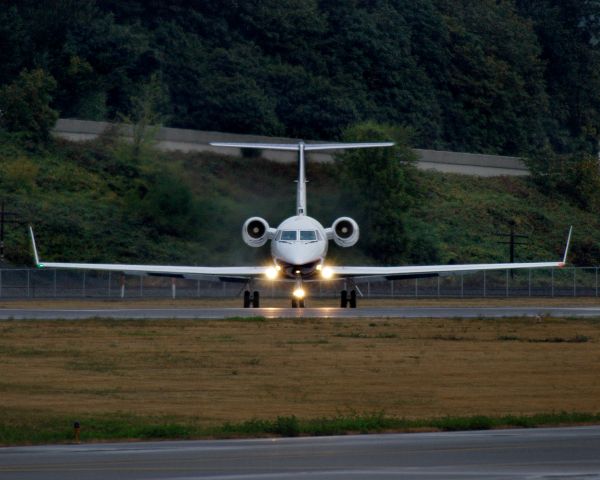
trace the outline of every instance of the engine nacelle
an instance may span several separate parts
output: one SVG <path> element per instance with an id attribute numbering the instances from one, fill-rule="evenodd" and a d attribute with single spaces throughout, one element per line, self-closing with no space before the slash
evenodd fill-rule
<path id="1" fill-rule="evenodd" d="M 251 247 L 262 247 L 272 236 L 274 229 L 270 229 L 267 221 L 259 217 L 251 217 L 243 223 L 242 234 L 244 242 Z"/>
<path id="2" fill-rule="evenodd" d="M 333 239 L 336 244 L 341 247 L 350 247 L 356 244 L 359 238 L 359 228 L 356 222 L 352 218 L 346 217 L 341 217 L 335 220 L 331 228 L 327 229 L 328 238 Z"/>

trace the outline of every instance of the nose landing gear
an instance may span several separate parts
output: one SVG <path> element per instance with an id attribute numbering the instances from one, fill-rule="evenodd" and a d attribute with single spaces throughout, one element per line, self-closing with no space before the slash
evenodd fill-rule
<path id="1" fill-rule="evenodd" d="M 292 308 L 305 308 L 305 303 L 304 299 L 298 299 L 294 297 L 292 299 Z"/>

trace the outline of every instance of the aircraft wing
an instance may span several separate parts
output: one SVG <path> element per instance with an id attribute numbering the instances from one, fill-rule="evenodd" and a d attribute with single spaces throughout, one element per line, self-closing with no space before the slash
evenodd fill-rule
<path id="1" fill-rule="evenodd" d="M 562 261 L 545 262 L 505 263 L 471 264 L 437 265 L 415 266 L 393 266 L 389 267 L 367 266 L 332 266 L 330 267 L 334 277 L 347 278 L 351 278 L 356 282 L 371 280 L 388 280 L 414 278 L 422 278 L 438 276 L 444 276 L 463 273 L 469 273 L 481 271 L 550 268 L 561 268 L 565 266 L 572 233 L 572 228 L 571 226 L 568 236 Z"/>
<path id="2" fill-rule="evenodd" d="M 29 226 L 30 233 L 36 266 L 40 268 L 76 269 L 85 270 L 114 271 L 129 275 L 146 275 L 175 277 L 193 279 L 213 279 L 234 282 L 244 282 L 250 279 L 265 276 L 268 266 L 245 266 L 209 267 L 187 266 L 168 266 L 124 264 L 83 263 L 61 262 L 46 262 L 40 260 L 32 227 Z"/>
<path id="3" fill-rule="evenodd" d="M 561 261 L 559 262 L 506 263 L 480 264 L 465 264 L 443 265 L 385 267 L 367 266 L 331 266 L 334 277 L 348 278 L 352 277 L 355 281 L 368 280 L 387 280 L 417 278 L 423 278 L 473 272 L 492 270 L 547 268 L 563 267 L 565 263 Z"/>

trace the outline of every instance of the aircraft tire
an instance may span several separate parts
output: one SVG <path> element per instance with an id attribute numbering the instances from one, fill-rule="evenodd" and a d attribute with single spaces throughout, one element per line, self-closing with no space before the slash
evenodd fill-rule
<path id="1" fill-rule="evenodd" d="M 347 290 L 342 290 L 341 293 L 341 302 L 340 304 L 341 308 L 347 308 L 348 304 L 348 294 Z"/>
<path id="2" fill-rule="evenodd" d="M 298 300 L 294 298 L 292 298 L 292 308 L 298 308 Z"/>
<path id="3" fill-rule="evenodd" d="M 304 299 L 302 299 L 298 301 L 298 307 L 301 308 L 305 308 L 305 303 Z"/>
<path id="4" fill-rule="evenodd" d="M 352 308 L 356 308 L 357 304 L 357 299 L 356 290 L 352 289 L 350 292 L 349 307 Z"/>
<path id="5" fill-rule="evenodd" d="M 245 290 L 244 293 L 243 308 L 249 308 L 250 306 L 250 292 L 247 290 Z"/>
<path id="6" fill-rule="evenodd" d="M 260 296 L 259 291 L 254 291 L 252 297 L 252 307 L 255 308 L 259 308 L 260 306 Z"/>

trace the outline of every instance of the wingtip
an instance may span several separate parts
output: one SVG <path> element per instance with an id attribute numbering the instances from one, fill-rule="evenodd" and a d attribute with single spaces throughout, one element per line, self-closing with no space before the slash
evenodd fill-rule
<path id="1" fill-rule="evenodd" d="M 566 265 L 567 259 L 567 258 L 570 246 L 571 239 L 573 228 L 572 224 L 569 229 L 569 231 L 566 245 L 562 262 L 562 266 Z"/>
<path id="2" fill-rule="evenodd" d="M 40 261 L 35 240 L 33 229 L 31 225 L 29 225 L 30 238 L 31 238 L 32 245 L 35 263 L 38 268 L 42 268 L 44 266 Z"/>

